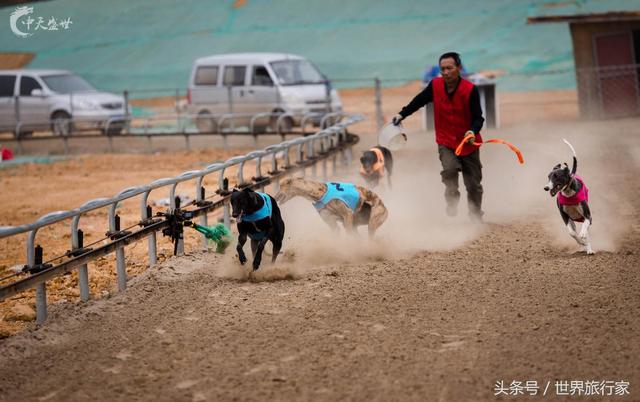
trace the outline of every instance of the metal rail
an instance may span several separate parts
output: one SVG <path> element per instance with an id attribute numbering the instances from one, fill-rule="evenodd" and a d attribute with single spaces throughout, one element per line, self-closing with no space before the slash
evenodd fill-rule
<path id="1" fill-rule="evenodd" d="M 222 163 L 215 163 L 202 169 L 185 172 L 173 178 L 160 179 L 146 185 L 124 189 L 111 198 L 100 198 L 89 201 L 77 208 L 69 211 L 58 211 L 47 214 L 32 223 L 18 226 L 0 227 L 0 239 L 25 233 L 29 234 L 26 242 L 27 262 L 25 270 L 33 273 L 28 277 L 0 287 L 0 301 L 26 290 L 36 288 L 37 323 L 44 323 L 47 313 L 46 282 L 74 269 L 79 269 L 79 282 L 81 301 L 89 300 L 89 288 L 87 270 L 87 263 L 99 257 L 115 252 L 119 292 L 126 289 L 126 271 L 124 246 L 147 237 L 149 244 L 148 250 L 150 267 L 156 263 L 156 232 L 167 227 L 170 223 L 164 218 L 154 219 L 147 202 L 150 192 L 158 188 L 169 187 L 170 215 L 186 210 L 176 204 L 176 189 L 179 184 L 191 180 L 196 180 L 196 199 L 193 204 L 198 208 L 188 211 L 194 217 L 199 216 L 201 224 L 206 225 L 207 213 L 222 208 L 224 224 L 230 226 L 229 192 L 225 185 L 225 171 L 231 167 L 238 167 L 236 177 L 238 187 L 264 188 L 267 184 L 274 184 L 277 190 L 280 179 L 296 171 L 311 167 L 311 175 L 316 176 L 316 164 L 322 161 L 322 178 L 326 180 L 328 175 L 327 161 L 331 156 L 334 175 L 337 169 L 336 159 L 338 154 L 342 154 L 347 165 L 351 162 L 351 146 L 358 141 L 358 137 L 347 132 L 347 127 L 363 119 L 362 115 L 350 115 L 342 122 L 329 127 L 307 137 L 300 137 L 232 158 Z M 38 252 L 35 241 L 39 229 L 71 218 L 71 249 L 68 260 L 54 266 L 42 263 L 42 251 Z M 90 211 L 109 206 L 108 214 L 110 243 L 94 249 L 83 249 L 81 232 L 78 228 L 81 216 Z M 121 230 L 116 210 L 118 203 L 140 195 L 141 229 L 131 232 Z M 219 173 L 218 188 L 219 199 L 215 201 L 206 201 L 203 184 L 204 178 L 213 173 Z M 247 161 L 256 161 L 255 175 L 248 181 L 244 175 L 244 167 Z M 262 171 L 262 159 L 271 157 L 271 169 L 266 173 Z M 176 242 L 177 255 L 183 251 L 183 240 Z M 292 147 L 296 154 L 296 163 L 291 163 L 289 154 Z M 282 159 L 282 166 L 278 166 L 278 159 Z"/>
<path id="2" fill-rule="evenodd" d="M 53 134 L 42 136 L 14 136 L 0 139 L 5 142 L 17 143 L 18 153 L 23 153 L 23 143 L 38 141 L 63 141 L 64 154 L 69 154 L 69 143 L 77 139 L 99 139 L 106 138 L 109 143 L 109 150 L 113 153 L 113 144 L 114 138 L 146 138 L 148 144 L 149 152 L 153 153 L 152 138 L 164 138 L 174 136 L 183 137 L 185 141 L 185 149 L 191 150 L 190 137 L 213 136 L 221 136 L 224 142 L 224 148 L 228 147 L 228 136 L 251 136 L 256 147 L 259 135 L 280 135 L 284 142 L 286 135 L 308 135 L 307 126 L 311 121 L 321 128 L 338 123 L 349 115 L 342 112 L 320 113 L 311 112 L 307 113 L 259 113 L 255 114 L 237 113 L 209 114 L 205 116 L 194 114 L 179 114 L 157 115 L 146 117 L 136 117 L 128 116 L 107 119 L 104 123 L 104 127 L 83 130 L 73 129 L 76 123 L 86 123 L 86 120 L 67 119 L 70 130 L 68 135 L 59 135 Z M 202 131 L 196 128 L 188 129 L 189 125 L 199 119 L 207 119 L 215 122 L 210 131 Z M 158 123 L 169 122 L 174 125 L 168 130 L 158 130 Z M 288 126 L 282 123 L 288 118 L 299 123 L 294 126 Z M 117 133 L 110 130 L 115 124 L 119 125 L 123 131 Z M 87 132 L 101 130 L 104 134 L 91 134 Z M 269 126 L 269 130 L 259 130 L 260 126 L 264 129 Z M 239 127 L 245 127 L 243 132 Z M 19 132 L 18 126 L 15 132 Z"/>

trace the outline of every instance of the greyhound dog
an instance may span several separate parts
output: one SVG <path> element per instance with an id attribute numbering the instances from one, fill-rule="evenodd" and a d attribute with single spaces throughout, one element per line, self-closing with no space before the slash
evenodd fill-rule
<path id="1" fill-rule="evenodd" d="M 294 197 L 300 196 L 313 202 L 315 207 L 322 218 L 332 229 L 337 230 L 337 222 L 341 221 L 347 233 L 354 233 L 356 226 L 367 225 L 369 236 L 373 237 L 376 231 L 384 222 L 388 215 L 388 211 L 379 197 L 374 193 L 366 188 L 349 183 L 338 183 L 334 182 L 322 183 L 300 178 L 292 178 L 284 181 L 280 186 L 280 190 L 275 199 L 282 204 Z"/>
<path id="2" fill-rule="evenodd" d="M 393 169 L 393 158 L 390 150 L 382 146 L 378 145 L 364 152 L 360 160 L 361 164 L 360 173 L 370 187 L 374 187 L 377 186 L 381 178 L 386 174 L 389 187 L 391 187 L 391 177 Z"/>
<path id="3" fill-rule="evenodd" d="M 253 255 L 253 270 L 257 271 L 260 265 L 263 251 L 267 241 L 270 240 L 273 246 L 272 263 L 276 260 L 281 248 L 285 230 L 285 226 L 277 203 L 274 198 L 267 194 L 256 192 L 248 188 L 241 191 L 234 189 L 231 195 L 232 215 L 237 220 L 237 227 L 239 232 L 237 250 L 239 258 L 241 264 L 245 264 L 247 260 L 243 248 L 248 236 L 251 240 L 251 248 Z"/>
<path id="4" fill-rule="evenodd" d="M 588 189 L 582 178 L 576 174 L 577 168 L 577 156 L 574 148 L 567 140 L 562 139 L 570 148 L 573 154 L 573 165 L 571 171 L 565 162 L 564 167 L 560 164 L 556 165 L 548 176 L 549 180 L 544 190 L 549 192 L 553 198 L 558 193 L 557 204 L 561 216 L 570 234 L 587 254 L 594 254 L 589 239 L 588 231 L 592 223 L 592 217 L 588 202 Z M 576 226 L 575 222 L 582 222 L 581 228 L 579 233 L 576 232 Z"/>

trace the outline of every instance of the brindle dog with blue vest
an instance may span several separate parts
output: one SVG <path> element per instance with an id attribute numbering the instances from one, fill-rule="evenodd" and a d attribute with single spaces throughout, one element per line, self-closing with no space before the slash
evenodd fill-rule
<path id="1" fill-rule="evenodd" d="M 277 203 L 274 198 L 267 194 L 246 188 L 241 191 L 234 189 L 231 195 L 232 216 L 236 219 L 238 232 L 239 232 L 237 250 L 240 263 L 244 264 L 248 261 L 243 249 L 248 236 L 251 240 L 251 248 L 253 255 L 253 270 L 257 271 L 260 265 L 263 251 L 267 241 L 271 241 L 273 246 L 272 263 L 275 261 L 281 249 L 285 231 L 285 226 Z"/>
<path id="2" fill-rule="evenodd" d="M 280 186 L 280 190 L 275 199 L 282 205 L 293 197 L 300 196 L 311 201 L 323 220 L 333 229 L 337 230 L 337 223 L 341 221 L 347 233 L 354 233 L 357 226 L 367 225 L 369 236 L 373 237 L 376 231 L 384 222 L 388 215 L 388 211 L 381 199 L 369 189 L 349 183 L 329 182 L 325 183 L 299 178 L 292 178 L 284 181 Z"/>

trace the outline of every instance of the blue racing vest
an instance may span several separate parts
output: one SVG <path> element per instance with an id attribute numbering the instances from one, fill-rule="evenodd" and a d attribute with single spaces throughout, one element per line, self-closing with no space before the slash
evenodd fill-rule
<path id="1" fill-rule="evenodd" d="M 355 185 L 351 183 L 346 183 L 326 182 L 327 190 L 321 199 L 313 204 L 316 209 L 319 210 L 323 208 L 332 200 L 337 199 L 341 201 L 355 212 L 360 198 L 360 195 Z"/>
<path id="2" fill-rule="evenodd" d="M 257 211 L 250 214 L 242 215 L 241 220 L 251 222 L 260 220 L 269 217 L 271 217 L 272 213 L 272 207 L 271 198 L 266 194 L 259 192 L 255 192 L 263 198 L 264 202 L 262 207 Z"/>
<path id="3" fill-rule="evenodd" d="M 241 221 L 253 222 L 272 216 L 272 207 L 271 198 L 266 194 L 259 192 L 255 192 L 263 198 L 264 202 L 262 207 L 257 211 L 253 213 L 241 216 Z M 253 240 L 261 240 L 267 236 L 267 232 L 258 231 L 257 233 L 249 233 L 248 236 Z M 258 230 L 256 226 L 254 225 L 255 229 Z"/>

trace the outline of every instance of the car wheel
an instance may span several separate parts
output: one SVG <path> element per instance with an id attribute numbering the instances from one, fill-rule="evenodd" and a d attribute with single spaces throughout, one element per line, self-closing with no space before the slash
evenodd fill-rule
<path id="1" fill-rule="evenodd" d="M 209 112 L 200 112 L 196 120 L 196 125 L 198 132 L 203 133 L 217 133 L 217 122 Z"/>
<path id="2" fill-rule="evenodd" d="M 62 136 L 66 136 L 70 135 L 72 131 L 72 127 L 71 116 L 67 113 L 63 111 L 58 111 L 53 114 L 51 120 L 51 129 L 54 135 Z"/>

